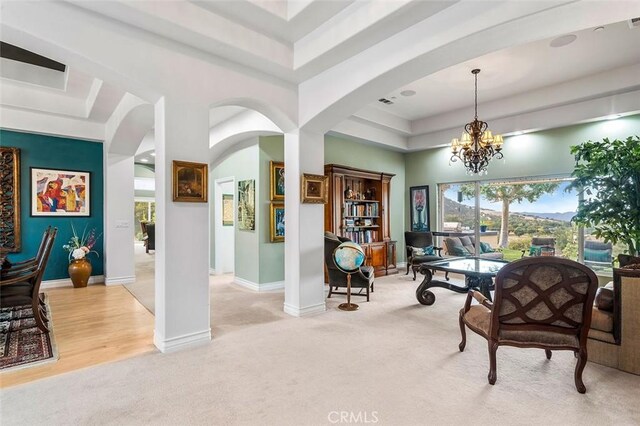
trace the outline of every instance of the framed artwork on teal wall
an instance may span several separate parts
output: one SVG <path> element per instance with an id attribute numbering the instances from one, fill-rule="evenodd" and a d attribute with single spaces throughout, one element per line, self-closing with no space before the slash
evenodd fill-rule
<path id="1" fill-rule="evenodd" d="M 90 216 L 90 172 L 84 171 L 61 170 L 31 167 L 31 184 L 30 195 L 31 201 L 31 216 Z"/>
<path id="2" fill-rule="evenodd" d="M 424 185 L 422 186 L 410 187 L 410 209 L 411 231 L 430 231 L 429 200 L 429 185 Z"/>
<path id="3" fill-rule="evenodd" d="M 255 230 L 255 180 L 243 180 L 238 182 L 238 202 L 237 206 L 238 222 L 238 230 L 251 231 Z"/>
<path id="4" fill-rule="evenodd" d="M 233 194 L 222 194 L 222 226 L 234 226 L 233 201 L 234 198 Z"/>

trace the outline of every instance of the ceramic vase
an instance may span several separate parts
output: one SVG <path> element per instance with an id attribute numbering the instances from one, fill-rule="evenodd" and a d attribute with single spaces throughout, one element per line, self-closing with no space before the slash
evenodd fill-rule
<path id="1" fill-rule="evenodd" d="M 92 270 L 92 266 L 90 262 L 85 258 L 81 259 L 73 259 L 69 265 L 68 269 L 69 275 L 73 284 L 74 288 L 82 288 L 87 286 Z"/>

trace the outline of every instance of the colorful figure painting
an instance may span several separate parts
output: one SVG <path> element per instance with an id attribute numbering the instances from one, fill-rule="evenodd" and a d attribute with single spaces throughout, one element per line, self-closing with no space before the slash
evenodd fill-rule
<path id="1" fill-rule="evenodd" d="M 90 216 L 90 172 L 46 169 L 42 168 L 31 168 L 31 216 Z"/>
<path id="2" fill-rule="evenodd" d="M 255 180 L 243 180 L 238 182 L 238 202 L 237 206 L 238 224 L 238 230 L 251 231 L 255 230 Z"/>
<path id="3" fill-rule="evenodd" d="M 410 189 L 410 201 L 411 231 L 430 231 L 429 198 L 429 189 L 427 185 L 424 186 L 412 187 Z"/>

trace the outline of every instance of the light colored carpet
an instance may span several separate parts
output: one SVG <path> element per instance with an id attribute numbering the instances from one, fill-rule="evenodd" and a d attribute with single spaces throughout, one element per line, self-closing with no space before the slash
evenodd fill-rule
<path id="1" fill-rule="evenodd" d="M 359 312 L 343 312 L 335 309 L 345 296 L 329 299 L 327 313 L 308 318 L 293 318 L 282 314 L 282 293 L 256 294 L 229 284 L 212 285 L 213 341 L 208 345 L 170 354 L 149 354 L 1 391 L 3 424 L 204 424 L 227 425 L 323 425 L 339 419 L 333 412 L 345 411 L 372 420 L 382 425 L 466 424 L 597 424 L 636 425 L 640 422 L 639 377 L 588 362 L 584 375 L 587 394 L 578 394 L 573 384 L 574 359 L 571 353 L 556 352 L 548 362 L 543 350 L 504 348 L 498 350 L 498 381 L 494 387 L 487 383 L 488 358 L 486 341 L 470 332 L 466 352 L 458 352 L 459 334 L 457 313 L 466 296 L 435 288 L 437 302 L 431 307 L 420 306 L 414 298 L 416 284 L 402 275 L 376 279 L 376 290 L 370 303 L 362 302 Z M 226 321 L 215 323 L 217 310 Z"/>

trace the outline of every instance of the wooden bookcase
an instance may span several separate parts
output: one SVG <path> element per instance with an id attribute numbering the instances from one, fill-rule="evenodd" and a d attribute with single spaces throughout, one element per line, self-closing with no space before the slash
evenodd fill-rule
<path id="1" fill-rule="evenodd" d="M 329 199 L 325 209 L 325 230 L 350 239 L 362 246 L 366 255 L 366 264 L 374 267 L 376 276 L 397 273 L 396 258 L 396 241 L 391 240 L 390 221 L 390 182 L 395 174 L 363 170 L 341 165 L 329 164 L 325 166 L 325 174 L 329 179 Z"/>

